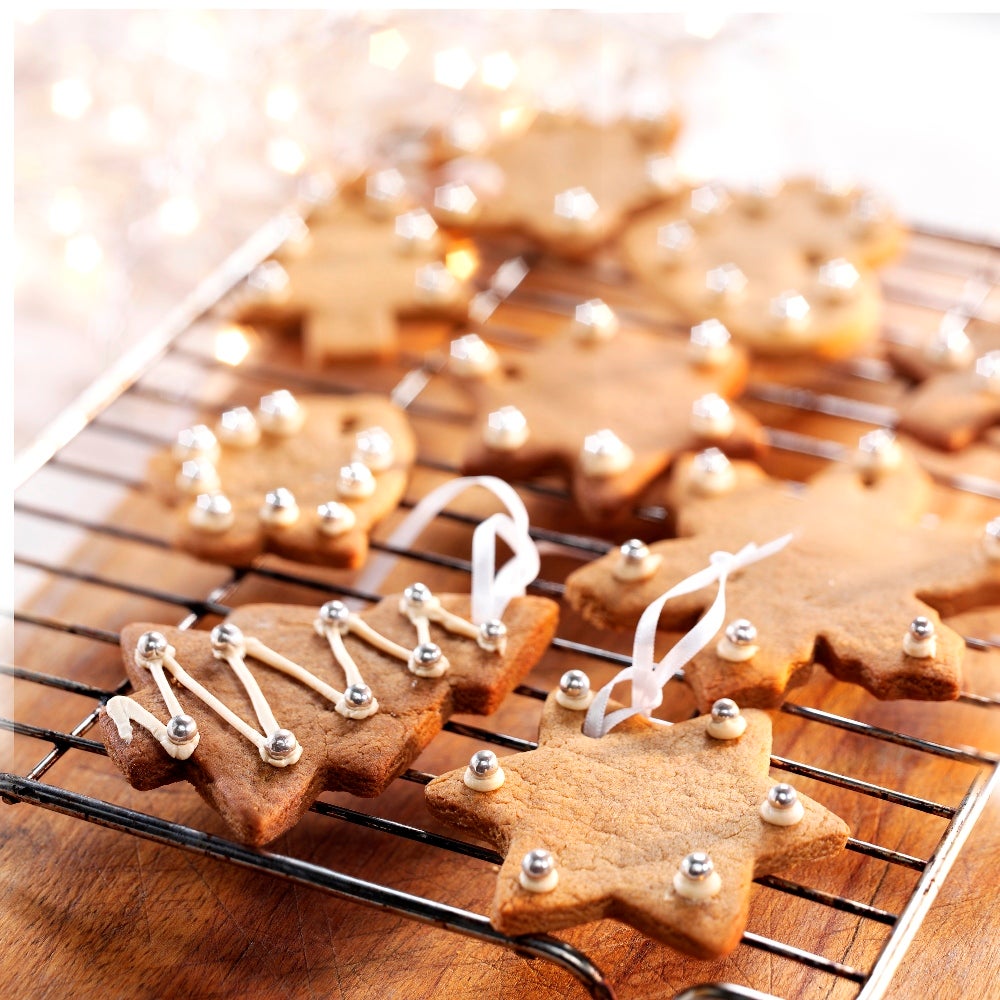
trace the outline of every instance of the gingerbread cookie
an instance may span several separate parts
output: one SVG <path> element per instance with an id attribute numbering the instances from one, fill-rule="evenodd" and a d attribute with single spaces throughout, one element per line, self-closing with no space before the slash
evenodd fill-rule
<path id="1" fill-rule="evenodd" d="M 835 189 L 800 178 L 773 190 L 734 192 L 714 182 L 694 187 L 637 219 L 623 236 L 624 254 L 637 276 L 695 322 L 713 317 L 723 321 L 737 340 L 764 354 L 814 353 L 831 358 L 846 356 L 877 334 L 881 300 L 874 268 L 899 254 L 904 229 L 872 194 L 854 189 Z"/>
<path id="2" fill-rule="evenodd" d="M 900 403 L 898 424 L 899 429 L 936 448 L 949 451 L 961 450 L 985 434 L 990 428 L 1000 425 L 1000 333 L 986 326 L 969 333 L 963 318 L 947 312 L 936 331 L 916 345 L 890 344 L 888 358 L 898 370 L 920 384 Z"/>
<path id="3" fill-rule="evenodd" d="M 763 448 L 763 430 L 754 418 L 726 401 L 742 391 L 748 366 L 744 352 L 730 343 L 728 334 L 718 322 L 698 325 L 687 343 L 637 328 L 619 328 L 616 316 L 602 301 L 592 300 L 579 306 L 570 328 L 502 366 L 495 352 L 474 334 L 452 343 L 450 369 L 468 388 L 481 415 L 475 439 L 470 442 L 462 466 L 467 473 L 489 472 L 513 480 L 555 471 L 567 479 L 579 508 L 591 521 L 604 521 L 624 512 L 641 491 L 667 468 L 677 453 L 715 445 L 732 455 L 748 457 Z"/>
<path id="4" fill-rule="evenodd" d="M 113 761 L 137 789 L 148 789 L 183 779 L 190 781 L 241 841 L 256 845 L 268 843 L 293 826 L 323 790 L 344 790 L 360 796 L 376 796 L 414 760 L 454 711 L 487 715 L 522 678 L 545 651 L 555 630 L 558 606 L 543 597 L 515 597 L 501 619 L 472 625 L 467 595 L 433 595 L 419 583 L 359 614 L 337 600 L 316 608 L 264 604 L 240 607 L 210 633 L 147 624 L 129 625 L 122 633 L 123 659 L 136 693 L 111 699 L 99 717 L 103 738 Z"/>
<path id="5" fill-rule="evenodd" d="M 406 416 L 385 398 L 366 395 L 343 397 L 312 395 L 297 399 L 284 389 L 262 397 L 256 413 L 244 406 L 225 411 L 212 428 L 202 424 L 181 431 L 174 446 L 155 455 L 150 464 L 150 481 L 156 493 L 177 512 L 176 545 L 199 558 L 241 566 L 266 551 L 304 562 L 354 568 L 365 561 L 370 527 L 396 507 L 403 495 L 417 446 Z"/>
<path id="6" fill-rule="evenodd" d="M 672 161 L 665 154 L 679 127 L 677 119 L 621 121 L 608 126 L 541 114 L 527 131 L 499 140 L 489 151 L 488 157 L 463 157 L 452 161 L 444 168 L 433 195 L 432 213 L 440 224 L 475 231 L 519 231 L 545 248 L 567 256 L 585 256 L 617 234 L 630 214 L 670 193 L 677 182 Z"/>
<path id="7" fill-rule="evenodd" d="M 238 322 L 300 327 L 306 364 L 319 365 L 332 360 L 391 356 L 397 348 L 397 318 L 406 315 L 432 315 L 459 320 L 465 317 L 470 290 L 444 265 L 437 225 L 427 211 L 411 204 L 402 175 L 392 168 L 368 175 L 362 192 L 347 191 L 337 199 L 313 211 L 274 258 L 252 272 L 232 314 Z"/>
<path id="8" fill-rule="evenodd" d="M 708 563 L 713 551 L 737 552 L 750 540 L 765 540 L 792 533 L 791 542 L 761 565 L 750 566 L 729 580 L 726 599 L 728 621 L 718 641 L 685 666 L 685 674 L 703 710 L 724 696 L 759 708 L 779 705 L 788 689 L 806 681 L 816 661 L 840 679 L 861 685 L 879 698 L 953 699 L 959 694 L 964 641 L 938 617 L 1000 601 L 1000 518 L 977 530 L 926 518 L 932 488 L 930 479 L 884 430 L 863 437 L 856 464 L 833 465 L 796 492 L 746 462 L 711 469 L 701 455 L 678 464 L 666 500 L 676 507 L 679 538 L 647 546 L 635 541 L 569 575 L 566 598 L 591 621 L 604 627 L 634 626 L 652 600 Z M 712 597 L 701 590 L 666 601 L 660 621 L 664 627 L 682 627 L 704 611 Z"/>
<path id="9" fill-rule="evenodd" d="M 499 874 L 490 921 L 500 930 L 513 936 L 555 930 L 606 917 L 618 919 L 671 946 L 703 959 L 724 955 L 738 944 L 747 919 L 752 880 L 804 861 L 825 857 L 843 848 L 849 832 L 843 821 L 788 785 L 768 778 L 772 726 L 766 713 L 748 709 L 741 734 L 730 739 L 711 736 L 712 720 L 702 717 L 671 726 L 633 717 L 599 739 L 582 734 L 585 676 L 572 670 L 543 707 L 538 749 L 498 759 L 489 751 L 477 753 L 467 767 L 440 776 L 426 787 L 426 801 L 432 813 L 444 821 L 485 838 L 507 857 Z"/>

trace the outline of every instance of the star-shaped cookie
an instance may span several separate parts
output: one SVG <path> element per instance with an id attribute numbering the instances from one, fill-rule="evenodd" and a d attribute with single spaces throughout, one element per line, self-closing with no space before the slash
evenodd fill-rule
<path id="1" fill-rule="evenodd" d="M 577 119 L 541 114 L 527 131 L 499 140 L 484 158 L 462 157 L 447 164 L 435 193 L 433 210 L 439 222 L 475 231 L 520 231 L 547 249 L 568 256 L 585 256 L 614 236 L 633 212 L 663 198 L 676 184 L 672 164 L 664 154 L 678 132 L 678 119 L 669 116 L 657 121 L 623 121 L 604 126 Z M 457 191 L 472 192 L 461 201 L 455 197 Z"/>
<path id="2" fill-rule="evenodd" d="M 945 315 L 940 328 L 918 345 L 891 344 L 888 351 L 888 358 L 898 370 L 919 384 L 901 400 L 898 410 L 898 429 L 936 448 L 949 451 L 961 450 L 985 435 L 990 428 L 1000 426 L 1000 334 L 984 328 L 967 332 L 963 322 L 951 322 L 951 317 Z"/>
<path id="3" fill-rule="evenodd" d="M 719 957 L 736 947 L 746 923 L 752 879 L 832 854 L 843 847 L 849 832 L 844 822 L 817 803 L 800 795 L 803 816 L 795 825 L 771 825 L 759 813 L 775 782 L 768 777 L 772 725 L 765 712 L 745 711 L 746 729 L 738 739 L 718 740 L 707 735 L 705 716 L 669 727 L 637 715 L 598 740 L 581 734 L 583 713 L 564 707 L 550 694 L 543 711 L 538 749 L 502 758 L 503 784 L 494 791 L 478 791 L 466 785 L 464 768 L 441 776 L 426 786 L 426 802 L 441 820 L 480 835 L 507 857 L 499 875 L 490 919 L 499 930 L 514 935 L 559 929 L 606 917 L 618 919 L 669 945 L 701 958 Z M 716 893 L 705 899 L 690 899 L 675 887 L 675 874 L 689 854 L 707 853 L 718 877 Z M 558 879 L 549 891 L 530 891 L 521 876 L 523 859 L 533 851 L 548 851 Z"/>
<path id="4" fill-rule="evenodd" d="M 343 790 L 359 796 L 377 796 L 426 746 L 453 712 L 489 714 L 527 673 L 548 647 L 556 626 L 557 604 L 539 596 L 514 598 L 504 614 L 505 644 L 488 650 L 474 639 L 434 625 L 431 638 L 446 669 L 439 677 L 416 675 L 405 660 L 376 648 L 364 635 L 367 627 L 402 647 L 402 653 L 419 647 L 414 624 L 401 612 L 398 594 L 355 616 L 355 625 L 339 637 L 360 673 L 368 697 L 352 694 L 352 679 L 315 623 L 322 612 L 317 608 L 270 604 L 245 606 L 231 613 L 224 627 L 236 625 L 246 643 L 245 659 L 281 729 L 292 734 L 302 756 L 287 766 L 265 760 L 266 753 L 170 674 L 169 687 L 199 735 L 187 759 L 169 754 L 147 728 L 135 721 L 120 723 L 129 707 L 115 698 L 101 714 L 100 726 L 111 757 L 134 787 L 145 790 L 183 779 L 192 783 L 240 840 L 257 846 L 271 841 L 293 826 L 323 790 Z M 170 712 L 147 664 L 135 653 L 151 629 L 164 637 L 180 667 L 255 731 L 262 728 L 248 692 L 226 660 L 214 657 L 212 633 L 136 623 L 122 630 L 123 663 L 136 691 L 131 699 L 162 723 L 161 739 L 184 746 L 169 735 Z M 334 700 L 255 657 L 256 642 L 307 671 L 345 697 L 346 707 L 377 708 L 367 717 L 347 717 Z M 466 619 L 470 610 L 468 596 L 437 595 L 442 607 Z M 176 735 L 191 737 L 191 723 L 172 723 Z M 339 603 L 335 612 L 322 611 L 332 620 L 348 611 Z"/>
<path id="5" fill-rule="evenodd" d="M 211 428 L 204 423 L 181 431 L 174 445 L 156 454 L 150 462 L 149 480 L 156 493 L 175 511 L 175 544 L 202 559 L 242 566 L 266 551 L 302 562 L 343 567 L 361 566 L 368 552 L 368 532 L 375 523 L 396 507 L 405 490 L 417 447 L 405 414 L 384 397 L 369 395 L 343 397 L 312 395 L 296 398 L 283 389 L 262 398 L 256 412 L 238 406 L 222 414 Z"/>
<path id="6" fill-rule="evenodd" d="M 950 700 L 959 694 L 964 641 L 938 617 L 1000 602 L 1000 545 L 990 532 L 927 517 L 932 482 L 908 454 L 896 452 L 900 464 L 868 485 L 851 465 L 833 465 L 795 492 L 748 463 L 734 463 L 731 487 L 724 495 L 705 496 L 696 487 L 695 462 L 679 463 L 666 500 L 676 506 L 679 538 L 653 544 L 646 578 L 622 579 L 620 554 L 609 554 L 571 574 L 567 581 L 567 601 L 593 623 L 607 627 L 634 626 L 648 604 L 685 578 L 706 566 L 713 551 L 737 552 L 749 542 L 763 543 L 791 532 L 794 536 L 782 551 L 743 570 L 726 584 L 726 632 L 685 667 L 685 674 L 703 711 L 724 696 L 743 704 L 767 708 L 781 703 L 788 688 L 804 683 L 817 661 L 840 679 L 861 685 L 880 699 Z M 715 594 L 702 590 L 666 602 L 660 621 L 664 627 L 685 628 L 709 606 Z"/>
<path id="7" fill-rule="evenodd" d="M 791 180 L 779 189 L 749 193 L 730 191 L 715 182 L 694 187 L 639 217 L 622 237 L 624 254 L 631 268 L 645 283 L 695 322 L 712 316 L 722 320 L 737 340 L 764 354 L 815 353 L 825 357 L 844 357 L 877 334 L 881 304 L 875 268 L 899 253 L 904 230 L 870 194 L 852 189 L 834 192 L 806 179 Z"/>
<path id="8" fill-rule="evenodd" d="M 470 290 L 444 266 L 436 223 L 424 209 L 409 207 L 402 190 L 403 179 L 394 171 L 383 171 L 368 178 L 368 187 L 383 196 L 347 193 L 310 214 L 305 228 L 283 246 L 275 258 L 253 272 L 233 311 L 233 318 L 242 323 L 299 327 L 305 360 L 308 365 L 319 365 L 336 360 L 394 356 L 397 349 L 397 318 L 407 315 L 431 315 L 458 320 L 465 318 Z M 396 175 L 391 184 L 385 175 Z"/>
<path id="9" fill-rule="evenodd" d="M 728 336 L 711 348 L 719 356 L 706 358 L 696 343 L 686 343 L 639 328 L 623 328 L 612 334 L 600 334 L 575 322 L 574 327 L 482 375 L 463 379 L 481 415 L 462 462 L 467 474 L 495 474 L 508 479 L 521 479 L 551 472 L 564 476 L 581 511 L 592 522 L 604 522 L 626 512 L 641 491 L 666 469 L 678 453 L 715 445 L 733 456 L 749 457 L 764 448 L 763 430 L 753 417 L 726 401 L 742 391 L 748 366 L 744 352 L 728 343 Z M 601 303 L 593 311 L 607 310 Z"/>

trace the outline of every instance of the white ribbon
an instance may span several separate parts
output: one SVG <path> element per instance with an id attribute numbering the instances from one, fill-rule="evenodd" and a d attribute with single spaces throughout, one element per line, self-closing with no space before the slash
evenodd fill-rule
<path id="1" fill-rule="evenodd" d="M 500 618 L 512 598 L 523 595 L 528 585 L 536 579 L 540 568 L 540 558 L 537 546 L 530 536 L 528 514 L 518 494 L 504 480 L 491 476 L 463 477 L 446 482 L 423 498 L 385 543 L 393 548 L 409 548 L 426 526 L 454 499 L 470 488 L 481 487 L 493 493 L 506 507 L 508 513 L 496 513 L 479 523 L 473 533 L 471 567 L 471 619 L 477 625 L 492 618 Z M 376 593 L 397 559 L 391 553 L 381 553 L 371 559 L 357 581 L 357 588 Z M 499 537 L 512 549 L 512 557 L 496 570 L 496 546 Z"/>
<path id="2" fill-rule="evenodd" d="M 680 582 L 650 604 L 644 611 L 636 627 L 631 666 L 624 668 L 597 693 L 587 713 L 583 727 L 584 735 L 601 738 L 626 719 L 640 713 L 647 716 L 662 703 L 662 690 L 666 683 L 711 642 L 726 621 L 725 584 L 730 574 L 778 552 L 790 542 L 793 535 L 787 534 L 761 546 L 750 543 L 736 553 L 718 551 L 711 554 L 708 566 Z M 718 591 L 712 604 L 696 624 L 658 662 L 654 661 L 654 646 L 659 618 L 667 600 L 697 591 L 718 580 Z M 606 709 L 613 688 L 626 680 L 631 681 L 631 706 L 608 713 Z"/>

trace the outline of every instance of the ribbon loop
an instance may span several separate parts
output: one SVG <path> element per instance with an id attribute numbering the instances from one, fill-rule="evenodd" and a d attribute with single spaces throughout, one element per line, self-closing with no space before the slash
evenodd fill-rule
<path id="1" fill-rule="evenodd" d="M 602 737 L 627 718 L 637 714 L 648 715 L 662 703 L 664 685 L 712 641 L 725 622 L 725 584 L 730 574 L 781 551 L 794 536 L 787 534 L 760 546 L 750 542 L 736 553 L 717 551 L 710 554 L 709 565 L 681 581 L 646 607 L 636 627 L 631 666 L 625 668 L 597 693 L 587 713 L 583 728 L 584 734 L 596 738 Z M 718 590 L 712 603 L 696 624 L 657 662 L 653 660 L 657 626 L 662 610 L 667 601 L 699 590 L 714 582 L 718 582 Z M 631 680 L 631 706 L 607 714 L 606 709 L 613 688 L 625 680 Z"/>
<path id="2" fill-rule="evenodd" d="M 529 518 L 521 498 L 509 484 L 494 476 L 471 476 L 446 482 L 423 498 L 386 541 L 390 548 L 409 548 L 428 524 L 458 496 L 474 487 L 484 488 L 495 495 L 506 508 L 506 512 L 494 513 L 478 524 L 473 533 L 471 563 L 471 618 L 476 625 L 493 618 L 500 618 L 512 598 L 523 595 L 528 585 L 537 578 L 540 567 L 539 551 L 529 532 Z M 377 593 L 397 558 L 390 553 L 380 553 L 371 560 L 356 582 L 359 589 Z M 496 569 L 496 547 L 499 538 L 512 550 L 512 556 L 500 568 Z"/>

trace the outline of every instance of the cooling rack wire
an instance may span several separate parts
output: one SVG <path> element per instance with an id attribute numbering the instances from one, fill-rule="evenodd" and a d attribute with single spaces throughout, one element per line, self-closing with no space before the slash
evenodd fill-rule
<path id="1" fill-rule="evenodd" d="M 252 581 L 299 602 L 334 593 L 369 603 L 379 597 L 353 588 L 348 575 L 324 573 L 266 558 L 249 568 L 194 573 L 189 587 L 159 586 L 157 574 L 114 575 L 103 561 L 78 558 L 92 544 L 173 559 L 156 515 L 120 518 L 115 505 L 122 497 L 144 503 L 144 455 L 165 443 L 194 416 L 275 387 L 346 394 L 367 387 L 390 392 L 432 441 L 435 431 L 463 429 L 471 415 L 441 376 L 440 346 L 442 334 L 409 342 L 398 364 L 362 376 L 354 370 L 307 373 L 264 340 L 244 363 L 232 366 L 217 359 L 208 311 L 284 238 L 287 215 L 262 230 L 62 417 L 43 440 L 21 456 L 15 471 L 15 566 L 33 585 L 13 613 L 18 650 L 44 635 L 61 634 L 79 639 L 81 661 L 119 642 L 106 608 L 108 600 L 151 602 L 186 629 L 226 614 Z M 780 712 L 805 727 L 805 747 L 830 727 L 856 736 L 856 754 L 836 770 L 783 756 L 772 756 L 772 769 L 939 820 L 945 825 L 928 849 L 912 853 L 852 837 L 847 849 L 873 865 L 913 873 L 904 905 L 890 911 L 860 900 L 777 877 L 758 878 L 759 885 L 810 905 L 831 908 L 887 931 L 874 961 L 860 968 L 799 945 L 747 931 L 742 943 L 854 987 L 863 1000 L 883 995 L 996 783 L 999 758 L 992 752 L 915 736 L 792 700 Z M 102 703 L 128 690 L 127 680 L 104 687 L 71 677 L 74 670 L 31 662 L 0 665 L 0 673 L 28 689 L 71 695 L 87 706 L 76 725 L 54 725 L 41 716 L 0 720 L 32 765 L 0 776 L 0 792 L 7 803 L 29 804 L 398 914 L 564 967 L 595 997 L 614 997 L 611 981 L 585 953 L 552 935 L 510 939 L 494 930 L 481 914 L 272 851 L 261 851 L 46 780 L 55 767 L 87 755 L 106 755 L 102 744 L 89 736 Z M 892 396 L 868 391 L 894 382 L 885 362 L 872 358 L 836 366 L 837 386 L 794 384 L 757 378 L 745 399 L 764 408 L 772 450 L 807 469 L 848 456 L 847 428 L 893 425 Z M 996 325 L 1000 248 L 983 241 L 918 228 L 906 258 L 886 275 L 883 288 L 890 305 L 883 337 L 903 340 L 957 304 L 976 322 Z M 525 255 L 530 272 L 481 330 L 504 352 L 530 351 L 541 323 L 567 318 L 578 301 L 598 294 L 615 307 L 624 323 L 642 323 L 676 336 L 681 326 L 652 312 L 612 262 L 577 268 Z M 312 810 L 325 818 L 420 844 L 430 867 L 456 855 L 496 866 L 501 856 L 478 844 L 323 799 Z M 912 752 L 911 776 L 929 759 L 947 760 L 961 771 L 955 802 L 946 803 L 855 776 L 865 759 L 887 744 Z M 521 494 L 550 511 L 533 533 L 549 549 L 584 560 L 606 551 L 609 543 L 562 527 L 574 524 L 563 489 L 550 483 L 520 483 Z M 629 662 L 626 654 L 607 645 L 556 637 L 552 650 L 609 672 Z M 429 547 L 393 550 L 375 538 L 373 550 L 391 551 L 424 572 L 468 573 L 468 562 Z M 534 747 L 530 739 L 453 719 L 444 729 L 455 736 L 517 753 Z M 969 471 L 937 474 L 938 483 L 952 492 L 1000 499 L 1000 481 Z M 65 596 L 84 590 L 106 594 L 97 618 L 78 621 L 61 613 Z M 750 987 L 715 983 L 684 990 L 682 1000 L 771 997 Z M 483 281 L 520 248 L 496 242 L 477 248 Z M 421 454 L 417 469 L 441 477 L 457 473 L 453 460 L 430 451 Z M 651 535 L 666 534 L 665 512 L 654 504 L 638 508 L 635 516 Z M 821 418 L 825 427 L 844 425 L 843 440 L 796 430 L 802 419 Z M 467 534 L 476 517 L 449 510 L 437 519 Z M 966 693 L 958 701 L 987 713 L 999 705 L 990 695 Z M 524 703 L 545 699 L 544 688 L 526 683 L 511 698 Z M 559 598 L 563 583 L 544 571 L 535 590 Z M 1000 645 L 995 636 L 968 635 L 967 646 L 983 650 Z M 423 786 L 434 776 L 411 768 L 400 780 Z M 79 501 L 88 491 L 98 497 L 91 505 Z"/>

